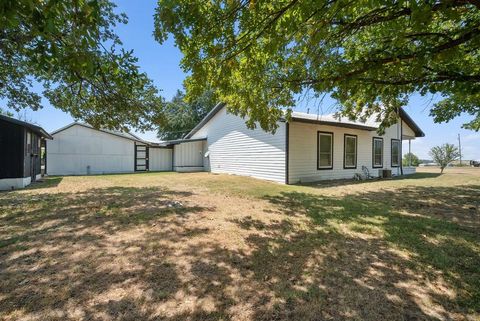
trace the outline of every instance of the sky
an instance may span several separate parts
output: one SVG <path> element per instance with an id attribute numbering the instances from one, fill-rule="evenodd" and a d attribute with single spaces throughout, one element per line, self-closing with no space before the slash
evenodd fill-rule
<path id="1" fill-rule="evenodd" d="M 186 75 L 180 67 L 181 53 L 174 45 L 172 39 L 161 45 L 153 39 L 153 16 L 157 1 L 151 0 L 134 1 L 128 0 L 117 0 L 118 11 L 126 13 L 129 19 L 129 24 L 117 26 L 116 30 L 126 49 L 133 50 L 139 61 L 140 68 L 150 77 L 166 99 L 170 100 L 178 89 L 183 89 L 183 81 Z M 458 144 L 458 136 L 460 133 L 462 148 L 462 158 L 480 160 L 480 132 L 461 129 L 461 125 L 470 120 L 471 116 L 463 115 L 447 123 L 435 124 L 429 114 L 429 110 L 440 97 L 423 97 L 414 94 L 405 110 L 422 129 L 426 133 L 425 137 L 412 140 L 411 145 L 411 151 L 422 159 L 429 159 L 428 152 L 432 147 L 446 143 Z M 43 103 L 44 109 L 37 111 L 27 110 L 21 115 L 26 119 L 30 120 L 40 125 L 49 132 L 73 122 L 72 116 L 54 108 L 44 98 Z M 136 133 L 143 138 L 152 141 L 158 141 L 155 132 Z M 327 99 L 321 104 L 321 111 L 331 111 L 334 102 Z M 308 106 L 304 104 L 294 110 L 305 112 Z M 404 152 L 408 151 L 408 143 L 404 141 Z"/>

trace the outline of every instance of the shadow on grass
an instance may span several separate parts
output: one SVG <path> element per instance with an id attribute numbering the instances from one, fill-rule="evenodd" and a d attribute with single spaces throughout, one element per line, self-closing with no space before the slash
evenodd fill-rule
<path id="1" fill-rule="evenodd" d="M 341 186 L 349 186 L 367 184 L 378 183 L 386 180 L 385 179 L 377 178 L 372 178 L 374 179 L 362 180 L 345 179 L 329 180 L 324 180 L 316 182 L 298 184 L 300 185 L 307 186 L 320 189 Z M 441 175 L 440 173 L 416 173 L 411 175 L 399 176 L 394 177 L 390 180 L 406 180 L 406 181 L 410 180 L 430 178 L 435 178 Z"/>
<path id="2" fill-rule="evenodd" d="M 99 317 L 97 307 L 103 299 L 107 300 L 106 308 L 114 310 L 116 305 L 108 302 L 122 291 L 139 291 L 139 284 L 144 284 L 152 291 L 151 298 L 161 300 L 177 291 L 180 283 L 174 265 L 165 260 L 164 252 L 169 252 L 168 245 L 161 247 L 161 242 L 177 243 L 208 231 L 200 228 L 182 228 L 183 222 L 191 215 L 213 209 L 189 204 L 188 199 L 193 193 L 159 188 L 133 188 L 114 187 L 75 193 L 43 194 L 11 193 L 2 195 L 0 199 L 0 304 L 1 314 L 31 313 L 40 319 L 57 320 L 77 319 L 67 313 L 69 302 L 87 302 L 97 295 L 105 294 L 89 306 L 82 306 L 81 315 L 87 319 Z M 64 312 L 51 312 L 59 309 Z"/>
<path id="3" fill-rule="evenodd" d="M 245 210 L 237 217 L 220 221 L 215 207 L 193 203 L 194 193 L 161 188 L 106 188 L 77 193 L 31 195 L 11 193 L 0 197 L 0 284 L 0 312 L 15 319 L 30 318 L 50 320 L 218 320 L 416 320 L 460 319 L 479 310 L 480 251 L 479 218 L 479 186 L 431 188 L 409 187 L 393 193 L 381 191 L 337 198 L 294 192 L 286 192 L 264 198 L 269 205 L 261 214 Z M 238 237 L 245 247 L 227 247 L 217 238 L 220 233 L 225 238 Z"/>
<path id="4" fill-rule="evenodd" d="M 335 258 L 338 278 L 329 285 L 332 289 L 339 285 L 360 280 L 368 288 L 374 289 L 385 288 L 386 283 L 406 285 L 417 276 L 423 275 L 427 280 L 422 281 L 424 287 L 415 291 L 403 291 L 396 287 L 389 294 L 385 293 L 384 304 L 389 305 L 388 296 L 395 295 L 401 299 L 402 304 L 413 305 L 409 297 L 417 295 L 420 300 L 429 300 L 442 307 L 427 317 L 418 310 L 414 313 L 416 318 L 450 318 L 446 312 L 458 305 L 462 313 L 471 313 L 480 309 L 480 202 L 480 185 L 456 187 L 412 187 L 401 189 L 394 193 L 384 191 L 363 193 L 359 195 L 339 198 L 325 197 L 302 193 L 284 193 L 266 198 L 288 216 L 304 215 L 310 218 L 313 225 L 320 229 L 317 233 L 303 235 L 300 244 L 296 245 L 289 240 L 278 247 L 282 252 L 313 251 L 304 240 L 319 238 L 318 247 L 327 240 L 328 246 L 337 249 L 337 254 L 328 259 Z M 455 299 L 447 294 L 428 290 L 428 280 L 441 288 L 443 281 L 455 290 Z M 359 297 L 371 299 L 371 294 L 365 292 L 362 286 L 352 289 Z M 283 260 L 289 257 L 278 253 L 272 253 L 271 257 Z M 405 254 L 398 256 L 387 248 L 396 249 Z M 265 249 L 258 256 L 264 258 L 269 254 Z M 301 260 L 300 265 L 305 264 L 308 260 Z M 372 268 L 377 270 L 372 276 Z M 391 306 L 392 311 L 399 307 Z M 267 273 L 275 272 L 275 268 Z M 378 268 L 372 267 L 376 263 Z"/>

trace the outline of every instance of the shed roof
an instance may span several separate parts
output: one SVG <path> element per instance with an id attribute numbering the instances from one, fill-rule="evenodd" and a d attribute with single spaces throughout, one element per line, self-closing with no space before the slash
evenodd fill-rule
<path id="1" fill-rule="evenodd" d="M 150 143 L 129 132 L 125 132 L 110 130 L 98 128 L 100 129 L 98 129 L 88 124 L 77 122 L 73 122 L 73 123 L 58 129 L 52 132 L 51 135 L 54 135 L 67 129 L 76 125 L 95 130 L 109 134 L 124 138 L 135 141 L 147 144 L 151 144 Z"/>
<path id="2" fill-rule="evenodd" d="M 24 127 L 29 129 L 42 137 L 49 139 L 53 139 L 51 135 L 46 132 L 42 127 L 26 122 L 10 117 L 4 115 L 0 115 L 0 119 L 4 121 Z"/>

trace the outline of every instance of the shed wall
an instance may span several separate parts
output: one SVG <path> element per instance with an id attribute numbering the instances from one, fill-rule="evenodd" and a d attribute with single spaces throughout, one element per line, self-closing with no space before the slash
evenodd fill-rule
<path id="1" fill-rule="evenodd" d="M 5 178 L 24 178 L 24 155 L 25 151 L 24 146 L 24 128 L 20 126 L 6 121 L 0 120 L 0 149 L 1 153 L 0 162 L 0 179 Z"/>
<path id="2" fill-rule="evenodd" d="M 173 149 L 169 148 L 163 148 L 149 147 L 149 166 L 150 171 L 172 171 L 172 153 Z"/>
<path id="3" fill-rule="evenodd" d="M 78 125 L 75 125 L 53 135 L 54 139 L 47 142 L 47 171 L 49 175 L 76 175 L 114 173 L 125 173 L 134 171 L 134 141 Z"/>

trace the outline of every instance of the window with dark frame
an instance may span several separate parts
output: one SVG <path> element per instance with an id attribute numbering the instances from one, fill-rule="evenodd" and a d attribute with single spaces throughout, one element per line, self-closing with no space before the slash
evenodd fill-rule
<path id="1" fill-rule="evenodd" d="M 401 151 L 400 144 L 400 140 L 396 139 L 392 139 L 391 142 L 391 165 L 392 167 L 396 167 L 400 166 L 400 155 Z"/>
<path id="2" fill-rule="evenodd" d="M 357 136 L 355 135 L 345 134 L 344 137 L 344 168 L 347 169 L 355 169 L 357 166 Z"/>
<path id="3" fill-rule="evenodd" d="M 320 130 L 317 134 L 317 169 L 321 170 L 324 169 L 333 169 L 333 133 L 329 132 L 320 132 Z"/>
<path id="4" fill-rule="evenodd" d="M 373 139 L 372 146 L 372 167 L 375 168 L 379 168 L 383 167 L 383 138 L 378 137 L 374 137 Z"/>

